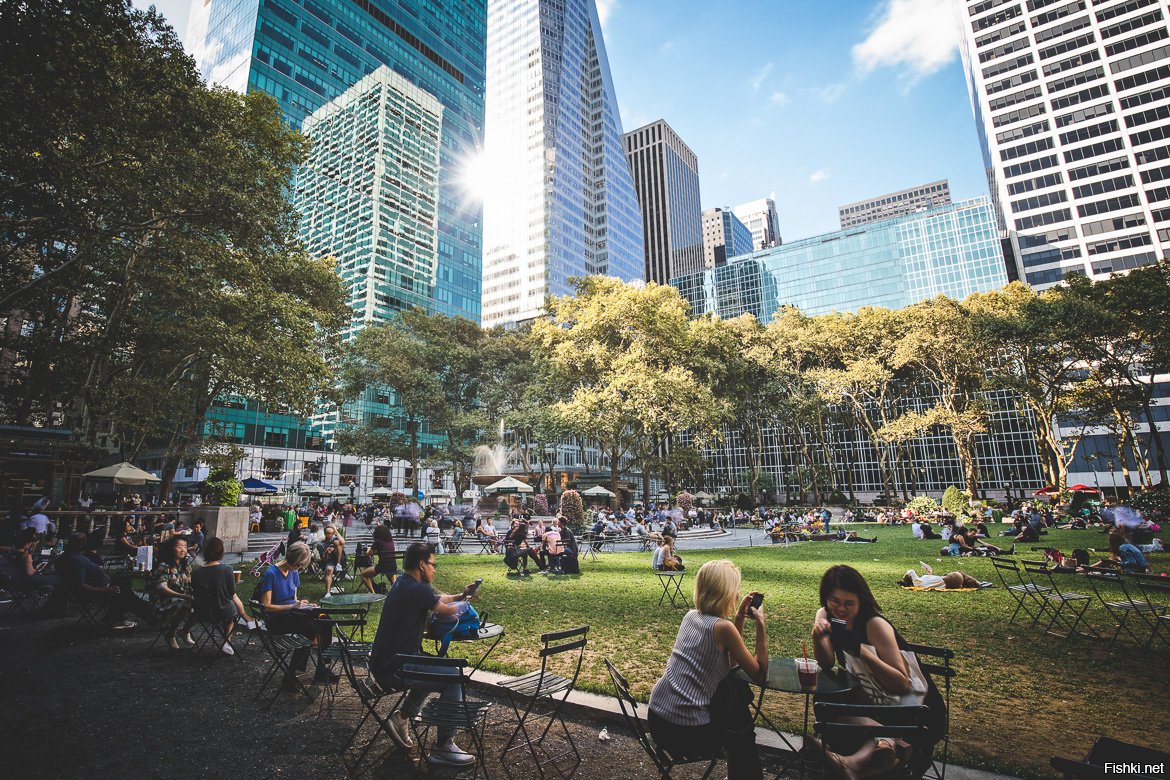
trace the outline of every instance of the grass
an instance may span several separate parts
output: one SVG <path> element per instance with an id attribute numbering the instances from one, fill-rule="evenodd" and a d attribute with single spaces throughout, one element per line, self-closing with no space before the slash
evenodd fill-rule
<path id="1" fill-rule="evenodd" d="M 848 563 L 864 573 L 886 615 L 908 641 L 953 648 L 958 672 L 952 702 L 952 752 L 956 763 L 1027 777 L 1053 777 L 1050 755 L 1082 756 L 1100 733 L 1162 749 L 1170 742 L 1165 696 L 1170 687 L 1166 642 L 1150 656 L 1125 643 L 1110 655 L 1101 641 L 1079 638 L 1066 642 L 1020 622 L 1007 625 L 1014 603 L 1001 587 L 987 558 L 938 559 L 939 541 L 913 541 L 908 527 L 859 527 L 863 536 L 878 535 L 878 544 L 810 543 L 728 550 L 681 550 L 690 571 L 683 590 L 693 585 L 693 571 L 708 559 L 732 558 L 743 571 L 743 592 L 763 591 L 771 655 L 799 655 L 816 610 L 819 576 L 833 563 Z M 476 605 L 508 630 L 485 668 L 515 674 L 539 667 L 538 636 L 542 632 L 589 624 L 592 628 L 579 687 L 605 694 L 612 693 L 602 660 L 607 655 L 629 678 L 636 694 L 644 699 L 663 669 L 684 610 L 656 606 L 662 590 L 648 568 L 649 554 L 611 553 L 583 563 L 580 577 L 509 579 L 500 558 L 476 555 L 440 556 L 435 587 L 455 592 L 477 577 L 485 578 Z M 933 565 L 937 574 L 960 569 L 997 587 L 979 592 L 929 593 L 902 590 L 895 582 L 921 559 Z M 1105 534 L 1091 531 L 1052 531 L 1043 542 L 1067 552 L 1076 547 L 1105 549 Z M 799 731 L 803 700 L 797 696 L 771 695 L 765 705 L 778 724 Z M 1098 603 L 1089 609 L 1093 624 L 1101 630 L 1109 617 Z M 1170 570 L 1170 553 L 1150 556 L 1154 571 Z M 313 581 L 301 589 L 303 597 L 320 598 L 324 584 Z M 256 581 L 247 578 L 241 592 L 248 594 Z M 1021 557 L 1040 557 L 1023 544 Z"/>

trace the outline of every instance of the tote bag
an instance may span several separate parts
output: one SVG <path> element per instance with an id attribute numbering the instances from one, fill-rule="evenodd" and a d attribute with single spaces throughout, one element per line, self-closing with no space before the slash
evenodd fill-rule
<path id="1" fill-rule="evenodd" d="M 845 653 L 845 665 L 847 670 L 857 676 L 866 698 L 874 705 L 920 705 L 924 703 L 928 689 L 928 685 L 915 653 L 903 650 L 901 654 L 907 666 L 910 682 L 910 689 L 907 693 L 899 695 L 886 692 L 877 678 L 868 662 L 864 658 Z M 862 647 L 868 647 L 876 653 L 875 647 L 863 644 Z"/>

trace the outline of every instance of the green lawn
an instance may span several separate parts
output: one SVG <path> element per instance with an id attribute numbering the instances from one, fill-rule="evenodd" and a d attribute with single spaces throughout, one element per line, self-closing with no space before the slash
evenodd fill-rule
<path id="1" fill-rule="evenodd" d="M 1027 777 L 1054 776 L 1048 762 L 1051 755 L 1081 756 L 1100 733 L 1164 749 L 1170 742 L 1166 693 L 1170 688 L 1166 642 L 1150 658 L 1128 644 L 1109 654 L 1101 642 L 1082 638 L 1066 642 L 1020 623 L 1007 625 L 1014 603 L 999 585 L 989 561 L 979 558 L 937 560 L 940 541 L 913 541 L 908 527 L 858 527 L 863 536 L 878 535 L 878 544 L 810 543 L 718 551 L 680 549 L 692 573 L 707 559 L 731 557 L 744 571 L 743 590 L 764 592 L 770 651 L 774 655 L 800 654 L 817 606 L 817 586 L 824 569 L 837 562 L 853 565 L 866 576 L 887 617 L 909 641 L 953 648 L 959 673 L 952 706 L 952 748 L 957 762 Z M 451 592 L 479 576 L 485 579 L 476 607 L 508 630 L 486 667 L 512 674 L 538 666 L 538 634 L 588 623 L 592 628 L 580 687 L 603 693 L 611 692 L 602 659 L 606 655 L 627 674 L 637 694 L 644 698 L 663 668 L 684 611 L 656 606 L 662 590 L 648 568 L 649 554 L 602 554 L 597 562 L 584 561 L 581 577 L 509 579 L 500 558 L 475 555 L 441 556 L 435 586 Z M 931 593 L 905 591 L 894 584 L 907 568 L 916 567 L 920 558 L 935 567 L 936 574 L 958 569 L 998 586 L 979 592 Z M 1044 540 L 1067 553 L 1076 547 L 1105 549 L 1105 535 L 1096 531 L 1053 531 Z M 777 695 L 766 706 L 790 729 L 799 729 L 802 699 Z M 1170 553 L 1150 557 L 1155 571 L 1170 570 Z M 1089 611 L 1097 628 L 1103 627 L 1108 616 L 1098 603 Z M 324 586 L 314 581 L 301 590 L 308 598 L 318 598 Z M 1040 557 L 1021 545 L 1018 557 Z"/>

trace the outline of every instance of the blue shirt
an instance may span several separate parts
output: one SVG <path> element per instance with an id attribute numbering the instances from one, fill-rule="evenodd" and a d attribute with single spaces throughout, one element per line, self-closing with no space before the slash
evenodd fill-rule
<path id="1" fill-rule="evenodd" d="M 272 594 L 271 603 L 275 605 L 288 605 L 296 602 L 296 593 L 300 583 L 299 571 L 290 571 L 287 576 L 282 573 L 278 566 L 273 565 L 268 568 L 262 576 L 256 591 L 257 595 L 271 590 Z"/>
<path id="2" fill-rule="evenodd" d="M 1122 569 L 1128 572 L 1142 573 L 1148 569 L 1148 563 L 1139 549 L 1134 545 L 1127 543 L 1123 543 L 1119 549 L 1120 562 Z"/>

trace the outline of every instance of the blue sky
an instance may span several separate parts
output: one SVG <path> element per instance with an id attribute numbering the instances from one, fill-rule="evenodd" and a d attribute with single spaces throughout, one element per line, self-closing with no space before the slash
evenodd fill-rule
<path id="1" fill-rule="evenodd" d="M 618 0 L 598 0 L 618 100 L 626 131 L 663 117 L 699 156 L 703 207 L 729 205 L 775 194 L 785 241 L 837 229 L 838 205 L 946 177 L 957 200 L 988 192 L 957 48 L 950 0 Z M 184 37 L 189 0 L 161 0 L 156 4 Z"/>

